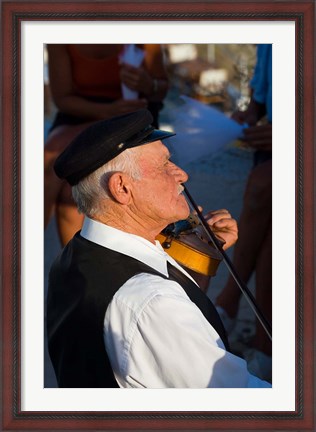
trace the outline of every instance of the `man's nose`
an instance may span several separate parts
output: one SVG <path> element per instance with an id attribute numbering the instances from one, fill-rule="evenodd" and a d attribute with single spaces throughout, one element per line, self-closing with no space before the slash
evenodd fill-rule
<path id="1" fill-rule="evenodd" d="M 188 174 L 182 169 L 178 166 L 179 165 L 174 164 L 175 171 L 174 173 L 176 180 L 182 183 L 186 182 L 188 179 Z"/>

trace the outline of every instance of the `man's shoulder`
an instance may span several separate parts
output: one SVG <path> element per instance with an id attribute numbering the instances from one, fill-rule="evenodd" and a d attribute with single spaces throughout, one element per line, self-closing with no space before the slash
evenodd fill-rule
<path id="1" fill-rule="evenodd" d="M 153 301 L 153 299 L 165 299 L 179 297 L 186 297 L 185 292 L 179 284 L 164 277 L 162 275 L 146 273 L 140 273 L 127 280 L 126 282 L 116 293 L 114 297 L 114 301 L 136 311 L 145 307 Z"/>

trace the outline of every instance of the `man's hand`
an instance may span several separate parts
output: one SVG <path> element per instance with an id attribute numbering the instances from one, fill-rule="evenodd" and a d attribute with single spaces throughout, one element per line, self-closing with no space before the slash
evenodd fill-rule
<path id="1" fill-rule="evenodd" d="M 214 233 L 220 240 L 224 242 L 223 246 L 223 250 L 227 249 L 235 244 L 238 238 L 238 228 L 236 220 L 233 219 L 230 214 L 226 209 L 219 209 L 221 210 L 212 211 L 208 212 L 204 217 Z"/>

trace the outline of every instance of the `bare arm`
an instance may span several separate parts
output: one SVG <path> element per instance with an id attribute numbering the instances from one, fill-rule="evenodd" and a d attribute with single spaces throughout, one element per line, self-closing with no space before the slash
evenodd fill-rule
<path id="1" fill-rule="evenodd" d="M 112 103 L 97 103 L 89 101 L 82 97 L 76 94 L 73 86 L 72 77 L 71 64 L 66 45 L 60 44 L 59 45 L 51 44 L 47 46 L 49 58 L 49 77 L 52 97 L 57 108 L 62 112 L 76 116 L 83 117 L 89 120 L 97 120 L 109 118 L 118 115 L 137 110 L 146 106 L 146 101 L 140 100 L 125 101 L 121 99 Z"/>

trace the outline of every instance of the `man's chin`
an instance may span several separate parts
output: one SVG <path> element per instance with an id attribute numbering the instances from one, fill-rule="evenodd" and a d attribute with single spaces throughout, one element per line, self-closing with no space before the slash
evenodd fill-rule
<path id="1" fill-rule="evenodd" d="M 188 218 L 190 214 L 190 210 L 188 206 L 186 207 L 185 207 L 180 211 L 177 213 L 176 220 L 172 221 L 174 222 L 177 222 L 181 220 L 184 220 Z"/>

